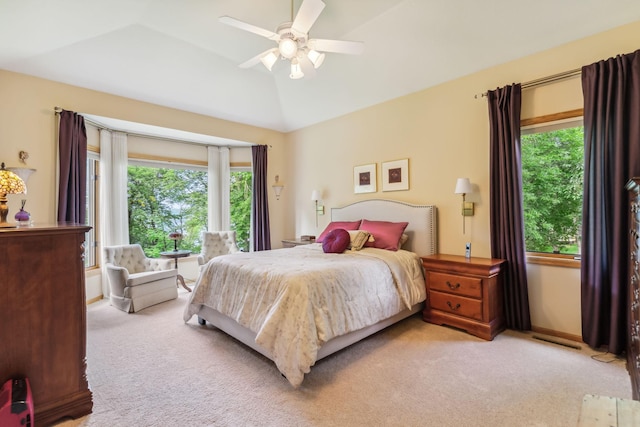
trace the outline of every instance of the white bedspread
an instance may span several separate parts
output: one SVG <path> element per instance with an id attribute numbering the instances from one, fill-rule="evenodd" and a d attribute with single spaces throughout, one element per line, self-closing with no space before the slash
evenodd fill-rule
<path id="1" fill-rule="evenodd" d="M 322 344 L 333 338 L 366 327 L 425 300 L 425 285 L 420 259 L 415 253 L 402 250 L 395 252 L 371 248 L 339 254 L 324 254 L 320 243 L 291 248 L 229 255 L 213 258 L 201 272 L 184 312 L 184 322 L 188 321 L 204 304 L 233 319 L 256 334 L 256 343 L 268 351 L 278 368 L 293 386 L 298 386 L 315 362 L 318 350 Z"/>

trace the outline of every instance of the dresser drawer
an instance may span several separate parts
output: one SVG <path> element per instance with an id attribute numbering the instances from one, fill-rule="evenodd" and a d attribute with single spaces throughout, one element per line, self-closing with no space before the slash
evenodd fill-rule
<path id="1" fill-rule="evenodd" d="M 427 282 L 430 290 L 440 291 L 479 299 L 482 297 L 482 279 L 475 277 L 469 277 L 451 274 L 435 272 L 428 272 L 428 280 Z"/>
<path id="2" fill-rule="evenodd" d="M 429 294 L 431 308 L 435 310 L 440 310 L 452 314 L 482 321 L 482 301 L 464 297 L 458 296 L 448 293 L 434 291 Z"/>

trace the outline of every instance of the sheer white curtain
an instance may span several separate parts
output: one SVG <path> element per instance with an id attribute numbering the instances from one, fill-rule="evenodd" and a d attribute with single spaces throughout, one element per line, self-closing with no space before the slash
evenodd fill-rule
<path id="1" fill-rule="evenodd" d="M 230 176 L 229 147 L 208 146 L 208 231 L 230 230 Z"/>
<path id="2" fill-rule="evenodd" d="M 129 243 L 127 185 L 127 168 L 128 164 L 127 145 L 127 135 L 120 132 L 114 132 L 102 129 L 100 133 L 100 210 L 99 217 L 101 234 L 100 239 L 101 247 Z M 110 294 L 108 280 L 106 274 L 106 269 L 102 268 L 102 285 L 103 295 L 106 299 Z M 101 265 L 104 266 L 104 251 L 101 250 Z"/>

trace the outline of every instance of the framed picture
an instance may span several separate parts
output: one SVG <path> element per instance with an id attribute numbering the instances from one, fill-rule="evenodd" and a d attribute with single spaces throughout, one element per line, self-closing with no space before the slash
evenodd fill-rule
<path id="1" fill-rule="evenodd" d="M 401 160 L 391 161 L 382 163 L 382 191 L 392 191 L 409 190 L 409 178 L 408 159 L 403 159 Z"/>
<path id="2" fill-rule="evenodd" d="M 354 167 L 354 193 L 368 193 L 377 191 L 376 184 L 377 179 L 376 174 L 376 163 L 365 165 Z"/>

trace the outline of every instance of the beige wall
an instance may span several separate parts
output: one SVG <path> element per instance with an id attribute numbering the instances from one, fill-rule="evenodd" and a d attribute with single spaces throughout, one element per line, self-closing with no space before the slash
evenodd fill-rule
<path id="1" fill-rule="evenodd" d="M 471 241 L 473 256 L 490 257 L 489 223 L 489 136 L 486 98 L 473 96 L 515 82 L 524 82 L 570 70 L 619 54 L 628 53 L 639 48 L 640 21 L 620 28 L 499 66 L 289 134 L 287 156 L 295 182 L 294 195 L 288 194 L 286 200 L 290 212 L 296 212 L 290 235 L 318 234 L 330 220 L 329 215 L 322 216 L 317 229 L 310 194 L 313 189 L 322 190 L 327 208 L 367 198 L 388 198 L 416 203 L 435 204 L 438 209 L 439 252 L 464 255 L 464 242 Z M 554 267 L 531 266 L 529 275 L 532 321 L 535 326 L 577 336 L 581 335 L 580 316 L 579 270 Z M 582 108 L 581 78 L 575 77 L 564 81 L 523 91 L 522 117 L 526 118 Z M 380 162 L 408 157 L 410 166 L 410 191 L 381 193 Z M 379 192 L 362 195 L 353 193 L 353 166 L 376 162 Z M 461 196 L 453 194 L 456 178 L 468 176 L 478 191 L 467 198 L 476 203 L 475 216 L 468 218 L 466 234 L 462 234 Z"/>
<path id="2" fill-rule="evenodd" d="M 27 209 L 36 223 L 52 223 L 56 217 L 55 185 L 56 169 L 56 117 L 53 112 L 55 106 L 78 112 L 165 127 L 253 143 L 270 145 L 268 175 L 271 183 L 276 173 L 282 173 L 284 162 L 284 135 L 278 132 L 168 108 L 28 76 L 0 70 L 0 159 L 8 166 L 18 166 L 18 152 L 22 150 L 29 152 L 28 166 L 38 170 L 28 180 Z M 170 156 L 174 154 L 164 141 L 158 141 L 152 149 L 159 155 Z M 18 210 L 22 195 L 9 195 L 10 217 Z M 275 243 L 279 242 L 284 222 L 275 220 L 272 224 Z M 286 211 L 270 199 L 271 213 L 274 217 L 282 217 Z M 246 161 L 246 155 L 234 156 L 233 161 Z M 88 131 L 97 134 L 95 128 L 89 127 Z"/>
<path id="3" fill-rule="evenodd" d="M 410 202 L 434 204 L 438 209 L 438 237 L 440 253 L 463 254 L 465 241 L 473 242 L 473 256 L 489 256 L 489 137 L 486 99 L 475 95 L 512 82 L 524 82 L 576 68 L 618 54 L 631 52 L 637 49 L 639 22 L 480 72 L 419 92 L 285 135 L 276 132 L 167 108 L 0 70 L 0 142 L 2 159 L 9 167 L 17 164 L 19 150 L 30 152 L 29 166 L 39 170 L 30 178 L 27 207 L 36 222 L 49 222 L 55 218 L 54 186 L 55 178 L 55 144 L 56 122 L 53 112 L 54 105 L 75 111 L 273 146 L 269 153 L 269 181 L 277 174 L 285 186 L 281 199 L 277 202 L 271 193 L 270 205 L 273 246 L 279 247 L 279 239 L 307 234 L 319 234 L 329 221 L 329 208 L 367 198 L 388 198 Z M 555 267 L 533 266 L 529 273 L 532 318 L 534 325 L 572 335 L 580 335 L 579 271 Z M 579 77 L 523 92 L 523 118 L 580 108 L 582 101 Z M 408 158 L 410 166 L 410 191 L 381 193 L 380 162 Z M 461 198 L 453 193 L 456 178 L 468 176 L 478 191 L 467 198 L 476 203 L 476 215 L 467 219 L 466 235 L 462 233 L 462 219 L 459 213 Z M 353 166 L 377 163 L 378 192 L 364 195 L 353 194 Z M 317 229 L 310 195 L 313 189 L 322 190 L 328 215 L 321 217 Z M 20 196 L 10 196 L 10 215 L 18 209 Z"/>

